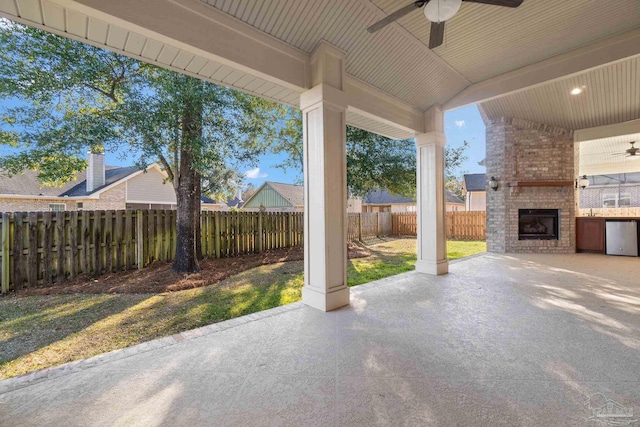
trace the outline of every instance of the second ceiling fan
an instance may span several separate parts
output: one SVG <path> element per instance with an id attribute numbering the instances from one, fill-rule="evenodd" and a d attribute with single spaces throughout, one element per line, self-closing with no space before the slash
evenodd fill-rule
<path id="1" fill-rule="evenodd" d="M 398 19 L 413 11 L 424 7 L 424 16 L 431 22 L 431 26 L 429 44 L 429 48 L 432 49 L 439 46 L 443 43 L 445 22 L 456 14 L 460 8 L 463 1 L 477 3 L 514 8 L 520 6 L 524 0 L 418 0 L 394 12 L 381 20 L 370 26 L 367 30 L 371 33 L 375 32 Z"/>

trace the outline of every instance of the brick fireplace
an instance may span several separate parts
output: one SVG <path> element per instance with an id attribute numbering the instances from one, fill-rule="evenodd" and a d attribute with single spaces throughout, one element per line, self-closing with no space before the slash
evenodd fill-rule
<path id="1" fill-rule="evenodd" d="M 573 184 L 576 176 L 575 169 L 578 152 L 574 145 L 572 131 L 515 118 L 503 118 L 486 121 L 487 177 L 495 176 L 499 183 L 498 191 L 487 190 L 487 249 L 491 252 L 506 253 L 575 253 L 575 229 L 576 191 Z M 555 214 L 555 223 L 551 220 Z"/>

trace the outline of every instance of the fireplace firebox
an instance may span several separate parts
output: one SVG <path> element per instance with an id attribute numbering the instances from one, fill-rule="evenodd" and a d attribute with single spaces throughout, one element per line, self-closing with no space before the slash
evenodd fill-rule
<path id="1" fill-rule="evenodd" d="M 518 230 L 518 240 L 558 240 L 558 225 L 559 209 L 519 209 Z"/>

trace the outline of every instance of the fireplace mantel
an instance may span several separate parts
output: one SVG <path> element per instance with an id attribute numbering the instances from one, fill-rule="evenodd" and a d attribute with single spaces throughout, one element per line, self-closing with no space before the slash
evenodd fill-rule
<path id="1" fill-rule="evenodd" d="M 572 181 L 513 181 L 508 183 L 509 187 L 558 187 L 573 186 L 576 184 Z"/>

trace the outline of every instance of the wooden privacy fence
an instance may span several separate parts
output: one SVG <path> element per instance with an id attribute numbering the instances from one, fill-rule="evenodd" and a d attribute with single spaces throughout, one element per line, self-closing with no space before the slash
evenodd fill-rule
<path id="1" fill-rule="evenodd" d="M 393 235 L 400 236 L 417 236 L 417 216 L 415 212 L 408 212 L 406 213 L 394 213 L 392 216 L 392 231 Z"/>
<path id="2" fill-rule="evenodd" d="M 137 211 L 97 211 L 8 213 L 0 214 L 0 291 L 5 294 L 12 289 L 54 284 L 81 274 L 97 275 L 136 268 L 142 268 L 155 261 L 168 262 L 174 259 L 176 242 L 176 212 L 171 210 L 141 210 Z M 202 252 L 205 257 L 219 258 L 303 245 L 304 213 L 202 212 Z M 347 237 L 349 241 L 364 241 L 377 237 L 396 235 L 415 236 L 417 232 L 416 213 L 376 213 L 348 214 Z M 485 212 L 446 212 L 447 239 L 485 240 Z"/>
<path id="3" fill-rule="evenodd" d="M 486 240 L 486 211 L 455 211 L 453 212 L 446 212 L 446 235 L 447 239 L 464 240 Z"/>
<path id="4" fill-rule="evenodd" d="M 486 213 L 483 211 L 472 211 L 466 212 L 452 211 L 446 213 L 446 235 L 447 239 L 465 240 L 485 240 L 486 226 Z M 417 216 L 415 212 L 409 213 L 396 213 L 392 214 L 393 221 L 392 230 L 392 234 L 398 236 L 413 236 L 417 235 Z"/>
<path id="5" fill-rule="evenodd" d="M 347 241 L 364 241 L 378 237 L 388 236 L 392 235 L 392 214 L 388 212 L 383 212 L 379 213 L 349 213 L 348 216 Z"/>
<path id="6" fill-rule="evenodd" d="M 10 290 L 46 284 L 54 284 L 81 274 L 97 275 L 135 268 L 142 268 L 154 261 L 172 261 L 175 255 L 176 231 L 176 212 L 171 210 L 145 210 L 141 211 L 98 211 L 7 213 L 1 214 L 0 233 L 0 289 L 4 294 Z M 303 213 L 290 213 L 202 212 L 202 249 L 204 257 L 227 257 L 273 249 L 303 245 Z"/>

